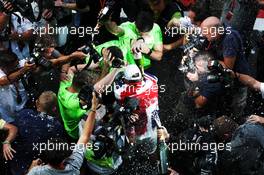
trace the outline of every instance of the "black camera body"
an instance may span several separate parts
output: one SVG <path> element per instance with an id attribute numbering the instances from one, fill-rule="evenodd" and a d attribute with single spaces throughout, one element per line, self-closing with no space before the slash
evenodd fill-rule
<path id="1" fill-rule="evenodd" d="M 81 51 L 86 54 L 89 54 L 91 59 L 92 59 L 94 63 L 98 63 L 101 59 L 101 57 L 94 47 L 95 46 L 91 43 L 88 43 Z"/>
<path id="2" fill-rule="evenodd" d="M 184 53 L 186 53 L 190 51 L 191 49 L 196 48 L 198 50 L 204 50 L 208 44 L 208 40 L 204 37 L 200 35 L 194 34 L 192 34 L 188 36 L 189 42 L 185 45 L 184 45 L 179 48 L 183 49 Z"/>
<path id="3" fill-rule="evenodd" d="M 81 104 L 80 102 L 80 107 L 85 110 L 89 110 L 90 109 L 92 105 L 91 103 L 93 96 L 94 89 L 93 87 L 89 85 L 86 85 L 82 87 L 78 95 L 78 98 L 83 101 L 84 104 Z"/>
<path id="4" fill-rule="evenodd" d="M 15 12 L 20 12 L 22 16 L 26 18 L 32 22 L 36 21 L 31 4 L 32 0 L 28 1 L 24 0 L 3 0 L 1 1 L 0 2 L 1 4 L 2 2 L 1 9 L 2 11 L 7 12 L 6 9 L 4 9 L 3 3 L 6 2 L 10 2 L 12 5 L 14 10 L 12 11 Z"/>
<path id="5" fill-rule="evenodd" d="M 31 53 L 29 60 L 28 58 L 28 63 L 32 64 L 36 64 L 36 65 L 41 67 L 45 69 L 46 70 L 50 70 L 52 67 L 52 62 L 47 59 L 41 54 L 44 50 L 41 44 L 35 44 L 35 48 L 33 50 L 32 55 Z"/>
<path id="6" fill-rule="evenodd" d="M 210 83 L 215 83 L 219 82 L 223 84 L 225 88 L 229 88 L 233 87 L 233 79 L 231 74 L 231 70 L 230 69 L 226 69 L 220 64 L 218 60 L 213 60 L 208 62 L 208 69 L 210 70 L 210 74 L 207 77 L 207 81 Z"/>

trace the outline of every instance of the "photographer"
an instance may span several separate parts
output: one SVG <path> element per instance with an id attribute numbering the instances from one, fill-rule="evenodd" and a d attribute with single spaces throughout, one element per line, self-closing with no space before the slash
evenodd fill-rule
<path id="1" fill-rule="evenodd" d="M 57 94 L 59 87 L 60 77 L 63 79 L 67 79 L 67 71 L 70 66 L 70 62 L 76 62 L 80 61 L 80 62 L 86 58 L 86 54 L 80 51 L 76 51 L 68 55 L 62 55 L 59 51 L 54 48 L 55 45 L 50 35 L 45 35 L 45 36 L 37 38 L 35 43 L 36 43 L 30 58 L 28 59 L 37 65 L 37 69 L 33 73 L 28 76 L 29 77 L 28 86 L 27 84 L 28 91 L 31 91 L 31 97 L 35 99 L 44 91 L 52 91 Z M 44 81 L 47 84 L 43 84 Z"/>
<path id="2" fill-rule="evenodd" d="M 69 80 L 65 80 L 60 82 L 60 88 L 58 94 L 58 100 L 60 111 L 61 116 L 64 124 L 65 129 L 70 137 L 73 139 L 77 139 L 79 135 L 79 128 L 78 126 L 80 121 L 84 116 L 87 110 L 83 110 L 80 105 L 80 101 L 78 97 L 78 94 L 83 86 L 87 84 L 93 86 L 97 81 L 99 77 L 100 76 L 96 73 L 91 71 L 82 71 L 75 74 L 71 74 L 68 76 L 72 76 L 74 77 Z"/>
<path id="3" fill-rule="evenodd" d="M 248 75 L 250 75 L 250 67 L 248 62 L 244 54 L 243 42 L 238 32 L 230 27 L 221 24 L 219 19 L 215 17 L 209 17 L 201 23 L 202 32 L 203 36 L 207 38 L 207 40 L 211 43 L 207 50 L 213 55 L 215 59 L 220 60 L 222 64 L 225 68 L 230 69 L 236 72 Z M 235 92 L 233 92 L 232 100 L 229 96 L 228 98 L 231 103 L 230 105 L 232 109 L 234 116 L 239 117 L 243 114 L 244 109 L 246 105 L 247 93 L 247 88 L 242 85 L 237 81 L 235 81 L 235 87 Z"/>
<path id="4" fill-rule="evenodd" d="M 36 110 L 28 109 L 24 109 L 20 111 L 17 115 L 14 125 L 18 127 L 18 135 L 14 142 L 14 148 L 17 152 L 13 160 L 9 162 L 10 169 L 13 175 L 18 174 L 24 174 L 30 165 L 32 160 L 36 158 L 41 153 L 40 148 L 34 148 L 34 146 L 42 144 L 47 142 L 49 138 L 57 137 L 64 138 L 65 136 L 63 125 L 60 123 L 58 114 L 57 99 L 56 94 L 50 91 L 46 91 L 48 92 L 43 92 L 40 96 L 36 101 Z"/>
<path id="5" fill-rule="evenodd" d="M 158 61 L 162 59 L 163 51 L 162 33 L 160 27 L 154 23 L 154 20 L 151 14 L 143 11 L 139 13 L 135 22 L 128 22 L 122 23 L 119 27 L 115 22 L 108 20 L 105 22 L 103 22 L 107 29 L 113 34 L 119 37 L 119 41 L 122 46 L 127 48 L 127 50 L 132 50 L 131 56 L 139 54 L 143 53 L 142 54 L 139 59 L 143 59 L 144 62 L 143 65 L 145 68 L 149 68 L 151 65 L 151 61 L 150 59 Z"/>
<path id="6" fill-rule="evenodd" d="M 23 76 L 29 72 L 33 71 L 35 69 L 35 65 L 33 64 L 29 64 L 24 61 L 19 61 L 14 53 L 7 53 L 5 54 L 0 54 L 0 95 L 1 99 L 5 99 L 6 100 L 1 100 L 0 105 L 1 105 L 0 112 L 0 113 L 4 120 L 8 122 L 10 122 L 14 121 L 15 115 L 15 113 L 23 109 L 27 102 L 28 98 L 27 92 L 25 90 L 23 83 L 24 78 Z"/>
<path id="7" fill-rule="evenodd" d="M 50 139 L 51 143 L 57 145 L 55 149 L 51 150 L 47 149 L 45 151 L 45 160 L 38 159 L 33 161 L 29 169 L 28 175 L 47 174 L 74 174 L 79 175 L 80 171 L 83 161 L 85 150 L 89 147 L 88 142 L 92 133 L 94 126 L 95 122 L 96 110 L 98 106 L 98 100 L 96 97 L 95 93 L 93 93 L 92 106 L 90 111 L 85 114 L 88 116 L 82 133 L 79 138 L 76 146 L 72 153 L 70 151 L 71 146 L 61 139 Z M 43 163 L 48 163 L 44 166 Z"/>
<path id="8" fill-rule="evenodd" d="M 211 114 L 215 114 L 219 106 L 218 105 L 220 97 L 224 94 L 224 85 L 220 82 L 215 82 L 213 83 L 209 82 L 207 78 L 210 72 L 208 68 L 208 64 L 211 59 L 212 61 L 212 57 L 209 53 L 201 52 L 196 54 L 194 58 L 194 63 L 197 71 L 187 73 L 187 77 L 192 83 L 187 92 L 184 92 L 176 107 L 176 111 L 184 114 L 190 114 L 186 116 L 192 116 L 194 113 L 196 117 L 198 116 Z M 192 117 L 188 119 L 192 121 Z"/>
<path id="9" fill-rule="evenodd" d="M 24 59 L 29 56 L 30 49 L 29 48 L 29 42 L 32 38 L 33 34 L 33 23 L 31 22 L 24 16 L 20 12 L 15 9 L 16 5 L 10 3 L 6 1 L 4 1 L 0 3 L 4 4 L 3 5 L 3 12 L 1 12 L 1 16 L 3 15 L 2 21 L 5 21 L 2 23 L 6 25 L 5 26 L 1 26 L 1 31 L 5 30 L 5 35 L 7 35 L 6 42 L 9 40 L 11 41 L 11 50 L 16 54 L 19 59 L 20 60 Z M 10 21 L 9 23 L 8 25 L 8 21 Z"/>
<path id="10" fill-rule="evenodd" d="M 264 143 L 263 134 L 264 130 L 263 123 L 263 117 L 257 116 L 258 115 L 253 115 L 249 117 L 247 122 L 239 127 L 235 132 L 232 139 L 231 144 L 231 154 L 230 154 L 233 161 L 230 165 L 230 168 L 232 165 L 232 170 L 231 174 L 239 174 L 243 175 L 254 174 L 263 174 L 264 171 L 263 166 L 263 156 L 264 152 L 263 151 Z"/>

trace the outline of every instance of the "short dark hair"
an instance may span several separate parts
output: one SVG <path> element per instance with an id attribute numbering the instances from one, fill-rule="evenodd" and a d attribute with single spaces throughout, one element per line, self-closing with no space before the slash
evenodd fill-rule
<path id="1" fill-rule="evenodd" d="M 207 8 L 206 4 L 197 2 L 195 4 L 191 5 L 190 10 L 191 11 L 193 11 L 195 13 L 194 22 L 201 22 L 205 20 L 207 18 L 211 16 L 209 8 Z"/>
<path id="2" fill-rule="evenodd" d="M 19 59 L 17 57 L 14 53 L 10 52 L 0 52 L 0 67 L 6 67 L 11 65 L 16 61 Z"/>
<path id="3" fill-rule="evenodd" d="M 115 46 L 110 46 L 112 47 L 108 47 L 108 49 L 112 55 L 113 56 L 117 58 L 119 58 L 123 60 L 124 59 L 122 51 L 119 47 Z"/>
<path id="4" fill-rule="evenodd" d="M 59 138 L 52 138 L 48 140 L 49 148 L 46 148 L 43 153 L 43 158 L 44 162 L 49 164 L 53 166 L 57 166 L 61 164 L 66 158 L 70 157 L 70 156 L 72 153 L 71 148 L 71 144 L 67 143 L 66 140 Z"/>
<path id="5" fill-rule="evenodd" d="M 90 85 L 94 85 L 97 81 L 99 77 L 99 76 L 98 72 L 94 71 L 86 70 L 82 70 L 84 71 L 78 72 L 78 73 L 74 75 L 73 79 L 72 84 L 75 89 L 79 91 L 82 87 L 88 84 Z"/>
<path id="6" fill-rule="evenodd" d="M 135 23 L 137 28 L 139 31 L 140 32 L 147 32 L 151 31 L 154 25 L 154 20 L 153 16 L 151 12 L 143 11 L 141 11 L 137 16 Z"/>

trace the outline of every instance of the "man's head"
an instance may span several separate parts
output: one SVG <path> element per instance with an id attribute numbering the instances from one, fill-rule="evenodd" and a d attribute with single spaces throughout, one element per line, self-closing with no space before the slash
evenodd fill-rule
<path id="1" fill-rule="evenodd" d="M 141 36 L 151 31 L 154 25 L 154 19 L 152 14 L 148 12 L 144 11 L 141 11 L 137 16 L 135 23 L 138 31 L 139 32 Z"/>
<path id="2" fill-rule="evenodd" d="M 115 46 L 112 46 L 107 48 L 109 52 L 108 59 L 111 60 L 114 58 L 113 62 L 112 60 L 112 64 L 111 66 L 115 68 L 119 68 L 120 66 L 124 64 L 124 58 L 123 53 L 121 49 Z"/>
<path id="3" fill-rule="evenodd" d="M 45 151 L 44 149 L 44 153 L 43 155 L 44 159 L 43 159 L 45 163 L 46 163 L 53 167 L 59 167 L 62 163 L 63 165 L 64 160 L 70 156 L 71 155 L 70 144 L 69 144 L 64 140 L 60 138 L 53 138 L 49 140 L 48 139 L 49 147 L 48 149 L 47 147 Z"/>
<path id="4" fill-rule="evenodd" d="M 9 74 L 14 71 L 18 68 L 19 62 L 16 55 L 14 53 L 10 52 L 6 53 L 0 53 L 0 69 L 1 69 L 7 74 Z"/>
<path id="5" fill-rule="evenodd" d="M 151 9 L 154 13 L 160 13 L 165 9 L 166 5 L 166 0 L 148 0 L 149 5 Z"/>
<path id="6" fill-rule="evenodd" d="M 188 16 L 191 20 L 192 24 L 199 26 L 200 26 L 203 21 L 210 16 L 211 16 L 209 12 L 210 11 L 204 8 L 202 3 L 198 3 L 198 2 L 196 3 L 190 7 L 190 9 L 188 13 Z"/>
<path id="7" fill-rule="evenodd" d="M 223 32 L 224 27 L 221 24 L 220 20 L 216 17 L 212 17 L 214 16 L 206 18 L 202 23 L 201 26 L 202 35 L 207 38 L 208 41 L 213 41 L 217 40 Z M 221 32 L 222 30 L 222 33 Z"/>
<path id="8" fill-rule="evenodd" d="M 92 86 L 96 83 L 99 78 L 99 76 L 98 72 L 85 70 L 84 71 L 78 72 L 78 73 L 74 75 L 72 83 L 72 87 L 74 88 L 76 92 L 79 92 L 83 86 L 88 84 Z"/>
<path id="9" fill-rule="evenodd" d="M 200 74 L 204 74 L 209 72 L 208 66 L 208 62 L 213 59 L 212 58 L 212 57 L 209 53 L 205 52 L 199 52 L 194 58 L 195 64 L 196 70 L 197 68 L 197 73 Z"/>
<path id="10" fill-rule="evenodd" d="M 44 112 L 48 114 L 49 115 L 53 116 L 57 114 L 57 98 L 56 94 L 51 91 L 46 91 L 41 94 L 36 102 L 36 106 L 38 111 L 40 112 Z"/>
<path id="11" fill-rule="evenodd" d="M 131 83 L 138 82 L 142 80 L 142 74 L 140 70 L 137 65 L 133 64 L 131 65 L 129 65 L 125 68 L 124 73 L 124 78 L 128 83 L 131 82 Z"/>

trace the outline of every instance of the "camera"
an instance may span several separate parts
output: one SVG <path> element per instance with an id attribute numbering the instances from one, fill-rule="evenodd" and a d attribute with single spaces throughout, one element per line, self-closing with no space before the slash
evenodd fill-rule
<path id="1" fill-rule="evenodd" d="M 231 73 L 233 72 L 229 69 L 226 69 L 220 64 L 218 60 L 213 60 L 208 62 L 208 68 L 210 71 L 209 75 L 207 77 L 207 81 L 210 83 L 215 83 L 219 82 L 223 84 L 225 88 L 231 88 L 233 85 L 233 79 Z"/>
<path id="2" fill-rule="evenodd" d="M 80 103 L 80 107 L 84 110 L 89 110 L 91 108 L 92 104 L 91 104 L 93 96 L 94 89 L 93 86 L 87 85 L 86 85 L 82 87 L 78 95 L 78 98 L 83 101 L 84 104 Z"/>
<path id="3" fill-rule="evenodd" d="M 91 43 L 88 43 L 81 51 L 86 54 L 89 54 L 91 59 L 92 59 L 94 63 L 98 63 L 101 59 L 101 57 L 94 47 L 95 46 Z"/>
<path id="4" fill-rule="evenodd" d="M 114 11 L 114 5 L 116 4 L 115 0 L 109 0 L 107 1 L 105 6 L 99 14 L 97 18 L 98 22 L 104 22 L 109 19 L 112 14 Z"/>
<path id="5" fill-rule="evenodd" d="M 7 12 L 6 11 L 6 9 L 4 9 L 4 2 L 10 2 L 12 5 L 14 10 L 12 11 L 15 12 L 17 11 L 20 12 L 22 16 L 26 18 L 32 22 L 36 21 L 31 4 L 32 1 L 20 0 L 1 0 L 0 2 L 1 4 L 1 8 L 0 6 L 1 11 Z"/>
<path id="6" fill-rule="evenodd" d="M 194 34 L 190 34 L 188 37 L 189 41 L 186 45 L 181 46 L 180 48 L 183 49 L 184 53 L 186 53 L 190 51 L 191 49 L 196 48 L 198 50 L 204 50 L 208 44 L 208 40 L 204 37 L 201 35 Z"/>
<path id="7" fill-rule="evenodd" d="M 45 50 L 43 49 L 41 44 L 35 44 L 35 48 L 33 50 L 32 55 L 31 53 L 29 60 L 28 58 L 28 63 L 32 64 L 36 64 L 37 66 L 41 66 L 43 68 L 47 70 L 50 70 L 52 67 L 52 62 L 47 59 L 44 57 L 43 57 L 41 53 Z"/>

